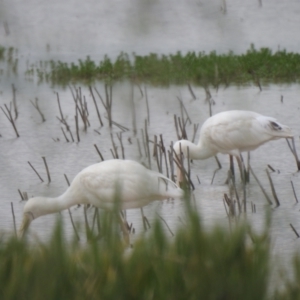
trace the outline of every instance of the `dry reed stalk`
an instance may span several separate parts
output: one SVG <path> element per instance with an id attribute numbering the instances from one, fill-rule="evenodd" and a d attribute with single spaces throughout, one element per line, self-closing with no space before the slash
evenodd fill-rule
<path id="1" fill-rule="evenodd" d="M 254 84 L 255 83 L 256 83 L 261 93 L 262 89 L 262 88 L 259 77 L 257 75 L 253 70 L 250 70 L 249 72 L 252 76 Z"/>
<path id="2" fill-rule="evenodd" d="M 11 202 L 11 209 L 13 218 L 14 230 L 15 235 L 17 235 L 17 231 L 16 224 L 15 215 L 14 211 L 13 202 Z"/>
<path id="3" fill-rule="evenodd" d="M 105 109 L 107 113 L 109 124 L 110 129 L 112 126 L 112 85 L 110 85 L 110 88 L 108 92 L 108 86 L 109 85 L 105 84 L 105 90 L 106 100 L 105 102 L 101 95 L 96 88 L 95 86 L 94 89 L 96 92 L 101 101 L 101 102 Z"/>
<path id="4" fill-rule="evenodd" d="M 99 122 L 101 127 L 103 126 L 103 124 L 100 114 L 96 100 L 91 86 L 89 86 L 89 90 L 91 94 L 96 110 Z"/>
<path id="5" fill-rule="evenodd" d="M 157 213 L 158 216 L 163 222 L 164 223 L 171 234 L 173 237 L 174 235 L 174 234 L 169 226 L 163 217 L 162 217 Z"/>
<path id="6" fill-rule="evenodd" d="M 44 182 L 44 180 L 42 178 L 33 166 L 28 160 L 28 163 L 37 175 L 42 182 Z"/>
<path id="7" fill-rule="evenodd" d="M 177 139 L 180 140 L 181 138 L 180 134 L 179 133 L 178 126 L 177 117 L 178 116 L 174 115 L 174 121 L 177 137 Z"/>
<path id="8" fill-rule="evenodd" d="M 151 169 L 151 159 L 150 150 L 149 141 L 150 143 L 149 139 L 148 130 L 147 124 L 147 120 L 146 119 L 144 123 L 145 129 L 145 138 L 146 148 L 148 159 L 149 168 Z"/>
<path id="9" fill-rule="evenodd" d="M 300 236 L 292 224 L 290 222 L 290 226 L 296 235 L 298 239 Z"/>
<path id="10" fill-rule="evenodd" d="M 291 181 L 291 185 L 292 185 L 293 192 L 296 202 L 297 204 L 298 202 L 298 200 L 294 186 L 293 181 Z"/>
<path id="11" fill-rule="evenodd" d="M 295 142 L 294 137 L 291 138 L 292 142 L 292 147 L 290 144 L 288 140 L 288 138 L 286 138 L 287 143 L 295 159 L 298 171 L 300 170 L 300 163 L 297 153 L 295 145 Z"/>
<path id="12" fill-rule="evenodd" d="M 155 156 L 157 164 L 158 170 L 161 174 L 162 172 L 162 153 L 161 148 L 157 143 L 156 146 L 157 149 L 158 147 L 159 151 L 159 154 L 157 150 L 156 148 L 156 150 L 156 156 Z"/>
<path id="13" fill-rule="evenodd" d="M 68 185 L 69 187 L 70 185 L 70 183 L 66 174 L 64 174 L 64 176 Z"/>
<path id="14" fill-rule="evenodd" d="M 160 139 L 161 149 L 164 156 L 165 162 L 166 174 L 169 179 L 169 171 L 167 159 L 167 155 L 166 150 L 164 145 L 163 136 L 164 135 L 160 134 Z"/>
<path id="15" fill-rule="evenodd" d="M 237 200 L 239 212 L 240 213 L 242 212 L 242 208 L 239 197 L 235 183 L 234 177 L 233 176 L 230 169 L 229 171 L 228 169 L 228 173 L 229 183 L 231 179 L 231 181 L 235 194 Z"/>
<path id="16" fill-rule="evenodd" d="M 184 120 L 186 121 L 182 120 L 182 123 L 180 117 L 178 117 L 178 122 L 181 134 L 181 139 L 187 139 L 188 141 L 188 138 L 186 130 L 186 126 L 188 119 Z"/>
<path id="17" fill-rule="evenodd" d="M 209 106 L 209 115 L 211 118 L 212 114 L 212 104 L 214 104 L 214 100 L 212 98 L 209 88 L 206 86 L 204 87 L 206 96 L 205 101 L 206 102 L 208 102 Z"/>
<path id="18" fill-rule="evenodd" d="M 195 94 L 192 89 L 191 85 L 188 83 L 188 88 L 191 95 L 194 101 L 195 99 L 196 101 L 196 98 Z"/>
<path id="19" fill-rule="evenodd" d="M 225 192 L 224 197 L 225 203 L 226 203 L 229 209 L 229 215 L 231 216 L 235 216 L 236 214 L 235 205 L 235 201 L 233 201 Z"/>
<path id="20" fill-rule="evenodd" d="M 272 193 L 276 203 L 276 207 L 280 206 L 280 203 L 278 198 L 276 192 L 273 182 L 268 169 L 266 169 L 266 171 L 270 184 Z"/>
<path id="21" fill-rule="evenodd" d="M 194 185 L 189 175 L 184 166 L 183 158 L 183 154 L 181 150 L 181 144 L 180 146 L 180 153 L 179 158 L 173 148 L 171 149 L 173 154 L 175 157 L 176 158 L 172 160 L 176 163 L 177 167 L 180 169 L 181 175 L 182 173 L 185 181 L 184 184 L 187 183 L 189 183 L 189 185 L 192 189 L 193 190 L 195 189 Z"/>
<path id="22" fill-rule="evenodd" d="M 195 140 L 196 134 L 198 130 L 199 126 L 199 123 L 195 124 L 193 126 L 193 134 L 192 141 L 194 144 Z"/>
<path id="23" fill-rule="evenodd" d="M 7 112 L 5 112 L 5 110 L 1 107 L 0 107 L 3 112 L 12 125 L 17 137 L 21 137 L 20 136 L 17 129 L 13 118 L 11 112 L 11 106 L 10 104 L 10 109 L 8 108 L 6 104 L 4 104 L 5 108 Z"/>
<path id="24" fill-rule="evenodd" d="M 12 89 L 13 99 L 12 101 L 15 115 L 14 119 L 15 121 L 18 117 L 18 111 L 16 101 L 16 89 L 13 83 L 12 85 Z"/>
<path id="25" fill-rule="evenodd" d="M 75 118 L 76 133 L 77 138 L 77 142 L 80 142 L 79 128 L 78 121 L 78 116 L 77 111 L 76 109 L 76 114 L 74 118 Z"/>
<path id="26" fill-rule="evenodd" d="M 61 129 L 65 138 L 68 143 L 69 141 L 69 140 L 66 135 L 64 130 L 62 126 Z"/>
<path id="27" fill-rule="evenodd" d="M 264 195 L 268 203 L 271 205 L 273 204 L 270 198 L 266 192 L 264 188 L 255 174 L 251 167 L 251 165 L 249 165 L 249 169 L 252 175 L 258 184 Z"/>
<path id="28" fill-rule="evenodd" d="M 137 143 L 139 152 L 140 158 L 143 157 L 140 143 L 139 139 L 137 137 Z"/>
<path id="29" fill-rule="evenodd" d="M 129 128 L 126 127 L 112 120 L 111 123 L 119 128 L 124 132 L 129 131 Z M 104 118 L 108 119 L 105 115 Z"/>
<path id="30" fill-rule="evenodd" d="M 158 148 L 157 139 L 157 135 L 154 135 L 154 139 L 153 146 L 152 156 L 155 157 L 157 156 L 157 146 Z"/>
<path id="31" fill-rule="evenodd" d="M 144 87 L 145 91 L 145 98 L 146 102 L 147 116 L 147 120 L 149 126 L 150 124 L 150 116 L 149 103 L 148 99 L 147 90 L 146 86 Z"/>
<path id="32" fill-rule="evenodd" d="M 52 182 L 51 181 L 50 173 L 49 170 L 46 160 L 46 159 L 43 155 L 42 159 L 43 159 L 47 174 L 48 178 L 48 183 Z"/>
<path id="33" fill-rule="evenodd" d="M 144 229 L 146 232 L 149 227 L 150 230 L 151 226 L 148 220 L 144 214 L 143 210 L 142 206 L 140 209 L 142 216 L 143 223 Z"/>
<path id="34" fill-rule="evenodd" d="M 33 105 L 40 115 L 42 119 L 42 122 L 45 122 L 46 120 L 43 113 L 42 113 L 38 104 L 38 98 L 35 98 L 35 104 L 34 102 L 30 100 L 31 104 Z"/>
<path id="35" fill-rule="evenodd" d="M 115 152 L 115 150 L 110 148 L 110 151 L 113 157 L 113 159 L 118 159 L 118 154 L 119 153 Z"/>
<path id="36" fill-rule="evenodd" d="M 231 216 L 229 214 L 229 212 L 226 205 L 227 204 L 224 197 L 223 198 L 223 202 L 225 211 L 227 215 L 227 217 Z"/>
<path id="37" fill-rule="evenodd" d="M 56 91 L 58 105 L 61 118 L 59 119 L 64 120 L 66 119 L 64 118 L 61 106 L 60 101 L 59 95 Z"/>
<path id="38" fill-rule="evenodd" d="M 71 212 L 71 211 L 68 207 L 68 211 L 72 226 L 78 241 L 80 240 L 80 238 L 74 223 L 73 218 Z"/>
<path id="39" fill-rule="evenodd" d="M 111 152 L 113 153 L 114 158 L 119 158 L 118 151 L 118 149 L 114 141 L 113 135 L 114 134 L 110 133 L 111 140 L 113 148 L 113 151 L 111 148 Z"/>
<path id="40" fill-rule="evenodd" d="M 21 192 L 19 188 L 18 191 L 21 198 L 21 201 L 28 200 L 28 196 L 27 192 Z"/>
<path id="41" fill-rule="evenodd" d="M 177 97 L 178 100 L 180 104 L 181 116 L 182 120 L 186 119 L 184 117 L 184 113 L 186 116 L 188 122 L 189 120 L 189 124 L 192 124 L 191 118 L 190 118 L 188 113 L 185 107 L 181 98 L 179 97 Z"/>
<path id="42" fill-rule="evenodd" d="M 73 143 L 75 141 L 72 133 L 70 129 L 69 131 L 68 131 L 72 140 Z"/>
<path id="43" fill-rule="evenodd" d="M 122 132 L 118 133 L 116 133 L 116 134 L 121 146 L 122 156 L 123 159 L 125 159 L 125 153 L 123 144 L 122 139 Z"/>
<path id="44" fill-rule="evenodd" d="M 24 199 L 22 192 L 21 193 L 20 189 L 18 189 L 19 194 L 21 198 L 21 201 L 25 200 Z"/>
<path id="45" fill-rule="evenodd" d="M 106 103 L 106 108 L 108 116 L 109 122 L 109 126 L 111 129 L 112 125 L 112 85 L 109 86 L 109 93 L 108 90 L 108 86 L 106 83 L 105 87 Z"/>
<path id="46" fill-rule="evenodd" d="M 173 156 L 172 151 L 168 150 L 168 155 L 170 168 L 171 178 L 172 181 L 175 182 L 174 167 L 173 160 Z M 171 143 L 171 149 L 173 149 L 173 143 Z"/>

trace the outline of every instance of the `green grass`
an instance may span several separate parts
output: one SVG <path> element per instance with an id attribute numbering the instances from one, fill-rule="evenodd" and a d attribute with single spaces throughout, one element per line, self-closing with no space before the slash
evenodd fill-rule
<path id="1" fill-rule="evenodd" d="M 40 80 L 45 80 L 55 84 L 60 84 L 65 85 L 74 82 L 91 83 L 96 80 L 103 80 L 109 82 L 117 80 L 129 79 L 139 83 L 143 82 L 153 85 L 187 84 L 187 83 L 204 86 L 210 85 L 214 86 L 235 84 L 239 85 L 253 83 L 258 84 L 266 84 L 272 82 L 288 83 L 293 82 L 299 82 L 300 74 L 300 54 L 296 53 L 290 53 L 283 50 L 279 51 L 273 53 L 270 49 L 264 48 L 257 50 L 252 46 L 245 54 L 239 55 L 232 53 L 218 55 L 214 52 L 207 54 L 202 52 L 198 53 L 192 52 L 185 54 L 178 52 L 174 54 L 160 56 L 153 53 L 146 56 L 134 55 L 130 56 L 122 52 L 114 62 L 107 55 L 101 62 L 95 62 L 88 57 L 84 60 L 80 60 L 76 63 L 67 64 L 61 61 L 52 61 L 44 68 L 37 67 L 36 70 L 39 75 Z"/>
<path id="2" fill-rule="evenodd" d="M 163 224 L 158 220 L 153 223 L 150 232 L 136 241 L 130 250 L 125 251 L 115 218 L 108 212 L 101 217 L 102 238 L 92 235 L 86 244 L 76 241 L 67 242 L 63 233 L 63 226 L 59 221 L 49 241 L 32 243 L 25 240 L 19 240 L 14 237 L 0 239 L 0 299 L 7 299 L 164 299 L 283 299 L 300 299 L 300 258 L 295 257 L 295 279 L 289 281 L 283 277 L 282 282 L 287 288 L 283 291 L 276 290 L 268 294 L 270 271 L 270 240 L 268 232 L 270 222 L 266 222 L 265 231 L 260 234 L 254 233 L 250 227 L 244 224 L 236 226 L 230 231 L 223 227 L 216 227 L 208 232 L 202 227 L 200 218 L 196 212 L 187 206 L 186 224 L 180 226 L 173 237 L 167 235 Z"/>
<path id="3" fill-rule="evenodd" d="M 299 82 L 300 76 L 300 54 L 280 50 L 273 52 L 267 48 L 256 49 L 253 44 L 245 54 L 237 55 L 232 52 L 224 54 L 197 52 L 189 52 L 185 54 L 178 52 L 174 54 L 158 55 L 154 53 L 144 56 L 135 54 L 129 55 L 123 52 L 114 60 L 110 59 L 107 55 L 100 62 L 93 61 L 89 56 L 76 62 L 68 63 L 61 61 L 46 61 L 34 62 L 26 68 L 26 78 L 37 77 L 40 82 L 45 81 L 54 85 L 67 85 L 71 83 L 77 83 L 90 84 L 97 80 L 103 80 L 108 83 L 115 81 L 128 80 L 138 83 L 167 86 L 172 84 L 179 85 L 192 84 L 200 86 L 213 86 L 217 88 L 220 85 L 241 85 L 254 83 L 260 85 L 271 83 L 284 83 Z M 16 74 L 18 70 L 18 50 L 13 48 L 5 48 L 0 46 L 0 61 L 6 61 Z"/>

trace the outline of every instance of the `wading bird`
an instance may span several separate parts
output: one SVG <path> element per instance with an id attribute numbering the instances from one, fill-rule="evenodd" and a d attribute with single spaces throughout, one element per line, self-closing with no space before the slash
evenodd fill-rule
<path id="1" fill-rule="evenodd" d="M 217 153 L 228 154 L 236 157 L 241 170 L 243 165 L 240 156 L 241 152 L 254 150 L 264 143 L 281 138 L 289 138 L 293 137 L 291 130 L 288 126 L 281 124 L 271 117 L 264 116 L 252 111 L 233 110 L 218 113 L 207 119 L 203 124 L 200 131 L 200 138 L 197 145 L 187 140 L 180 140 L 175 143 L 173 147 L 176 154 L 175 160 L 179 161 L 181 152 L 186 158 L 189 154 L 189 159 L 199 160 L 203 160 L 216 155 Z M 183 175 L 180 168 L 177 165 L 177 185 L 183 181 Z"/>
<path id="2" fill-rule="evenodd" d="M 77 204 L 89 204 L 99 208 L 111 210 L 115 209 L 119 210 L 143 207 L 153 201 L 158 200 L 163 200 L 169 198 L 179 198 L 183 196 L 183 191 L 169 179 L 160 173 L 150 170 L 135 161 L 112 159 L 89 166 L 78 173 L 69 187 L 63 194 L 55 198 L 39 197 L 35 197 L 28 200 L 24 207 L 23 214 L 23 220 L 18 233 L 22 236 L 27 229 L 31 221 L 41 216 L 61 211 Z M 123 222 L 122 227 L 125 240 L 129 241 L 129 233 L 123 230 L 125 227 Z"/>

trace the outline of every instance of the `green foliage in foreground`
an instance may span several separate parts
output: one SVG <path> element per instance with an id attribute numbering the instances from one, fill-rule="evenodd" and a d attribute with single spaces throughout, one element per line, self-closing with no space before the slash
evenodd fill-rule
<path id="1" fill-rule="evenodd" d="M 14 238 L 0 240 L 0 299 L 169 299 L 268 299 L 269 257 L 269 241 L 267 230 L 261 235 L 254 234 L 247 226 L 239 226 L 231 232 L 218 227 L 210 232 L 204 231 L 200 224 L 198 215 L 189 211 L 187 224 L 178 229 L 173 238 L 167 237 L 163 228 L 163 224 L 158 221 L 154 224 L 149 235 L 138 240 L 131 249 L 125 251 L 115 223 L 108 222 L 109 218 L 105 218 L 102 227 L 104 234 L 100 241 L 93 237 L 84 247 L 77 242 L 67 243 L 64 239 L 62 225 L 58 224 L 49 242 L 34 244 Z M 277 292 L 274 297 L 278 299 L 297 299 L 300 295 L 299 281 L 300 277 L 300 264 L 297 260 L 298 281 L 288 283 L 286 292 Z"/>
<path id="2" fill-rule="evenodd" d="M 202 52 L 198 53 L 192 52 L 185 54 L 178 52 L 174 54 L 160 56 L 152 53 L 146 56 L 133 55 L 131 58 L 125 53 L 121 53 L 117 59 L 113 61 L 106 55 L 101 62 L 95 62 L 88 57 L 84 60 L 79 60 L 79 62 L 70 64 L 60 61 L 53 61 L 41 63 L 35 70 L 38 76 L 41 81 L 45 80 L 55 84 L 61 84 L 65 85 L 74 82 L 84 82 L 89 84 L 95 80 L 104 80 L 108 82 L 125 79 L 157 85 L 182 84 L 192 84 L 204 86 L 211 85 L 218 87 L 219 85 L 242 84 L 254 83 L 259 85 L 271 82 L 278 82 L 282 83 L 299 82 L 300 74 L 300 54 L 286 52 L 285 50 L 274 52 L 267 48 L 256 50 L 253 45 L 245 54 L 237 55 L 231 53 L 218 55 L 215 51 L 208 54 Z M 35 73 L 33 68 L 27 72 Z"/>

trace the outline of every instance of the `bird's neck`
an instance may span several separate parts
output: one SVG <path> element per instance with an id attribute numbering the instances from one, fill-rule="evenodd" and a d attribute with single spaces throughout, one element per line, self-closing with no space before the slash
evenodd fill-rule
<path id="1" fill-rule="evenodd" d="M 40 217 L 40 216 L 53 213 L 59 212 L 63 210 L 67 209 L 74 205 L 78 204 L 69 192 L 68 189 L 65 193 L 57 197 L 50 198 L 48 197 L 40 197 L 38 206 L 39 208 L 37 211 L 36 215 L 34 215 L 34 218 Z"/>
<path id="2" fill-rule="evenodd" d="M 199 160 L 203 160 L 215 155 L 217 153 L 211 149 L 207 147 L 199 142 L 197 145 L 187 140 L 179 140 L 181 141 L 177 141 L 174 145 L 174 149 L 177 155 L 180 153 L 180 149 L 186 158 L 188 155 L 188 151 L 189 153 L 189 157 L 190 159 Z"/>

